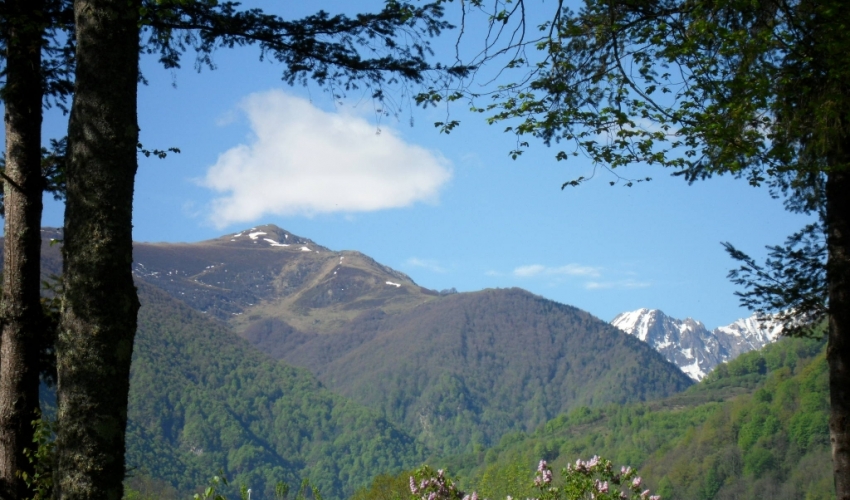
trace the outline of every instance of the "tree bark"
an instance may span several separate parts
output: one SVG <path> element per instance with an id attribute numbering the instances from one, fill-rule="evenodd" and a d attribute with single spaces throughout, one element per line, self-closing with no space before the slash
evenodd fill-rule
<path id="1" fill-rule="evenodd" d="M 10 0 L 6 2 L 8 30 L 3 35 L 6 41 L 6 83 L 3 97 L 5 105 L 6 159 L 4 186 L 5 224 L 2 300 L 0 311 L 0 497 L 7 499 L 27 497 L 29 492 L 20 472 L 32 473 L 33 469 L 23 452 L 24 448 L 32 447 L 33 432 L 32 421 L 39 404 L 39 337 L 42 333 L 42 318 L 40 300 L 40 227 L 42 211 L 41 141 L 42 107 L 41 55 L 44 27 L 43 0 Z"/>
<path id="2" fill-rule="evenodd" d="M 139 43 L 139 0 L 74 0 L 77 45 L 75 93 L 69 122 L 66 206 L 64 244 L 64 293 L 60 333 L 57 345 L 59 428 L 57 446 L 56 499 L 121 499 L 123 494 L 125 435 L 130 366 L 139 304 L 132 278 L 132 205 L 138 136 L 136 108 Z"/>
<path id="3" fill-rule="evenodd" d="M 836 494 L 837 500 L 850 500 L 850 172 L 844 169 L 828 173 L 826 190 L 827 208 L 827 242 L 829 254 L 827 269 L 829 292 L 829 327 L 827 357 L 829 367 L 830 417 L 829 423 Z"/>

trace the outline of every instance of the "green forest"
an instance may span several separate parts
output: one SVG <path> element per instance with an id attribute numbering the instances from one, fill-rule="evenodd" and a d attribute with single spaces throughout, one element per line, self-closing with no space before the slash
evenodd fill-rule
<path id="1" fill-rule="evenodd" d="M 373 411 L 327 391 L 309 372 L 273 361 L 231 333 L 228 329 L 150 286 L 141 285 L 139 290 L 143 301 L 134 356 L 129 411 L 127 468 L 132 472 L 128 485 L 151 485 L 150 477 L 167 484 L 184 494 L 206 484 L 210 477 L 222 470 L 234 488 L 248 484 L 258 496 L 273 498 L 275 485 L 281 481 L 294 486 L 306 478 L 328 498 L 343 498 L 381 471 L 394 471 L 420 463 L 424 458 L 423 450 L 403 431 Z"/>
<path id="2" fill-rule="evenodd" d="M 230 495 L 236 495 L 239 486 L 249 486 L 263 498 L 274 498 L 274 488 L 281 481 L 294 486 L 306 478 L 327 498 L 384 498 L 380 495 L 406 495 L 408 472 L 424 463 L 446 468 L 466 489 L 491 499 L 529 496 L 535 463 L 544 458 L 557 470 L 578 459 L 601 455 L 619 464 L 637 467 L 647 484 L 666 499 L 799 498 L 832 499 L 827 426 L 828 405 L 824 340 L 786 339 L 720 366 L 703 381 L 669 397 L 626 404 L 606 402 L 578 406 L 531 429 L 507 431 L 492 448 L 457 446 L 453 454 L 448 440 L 437 450 L 428 447 L 408 426 L 333 393 L 307 371 L 273 361 L 222 326 L 152 287 L 141 285 L 143 304 L 134 362 L 128 434 L 128 492 L 138 498 L 183 498 L 220 472 L 230 479 Z M 459 397 L 466 393 L 442 382 L 442 398 Z M 448 424 L 464 432 L 473 422 L 462 424 L 461 414 Z"/>
<path id="3" fill-rule="evenodd" d="M 834 498 L 827 427 L 828 393 L 823 340 L 785 339 L 758 352 L 750 352 L 720 367 L 702 382 L 671 398 L 647 403 L 580 407 L 553 419 L 530 433 L 515 432 L 504 436 L 498 445 L 478 455 L 467 455 L 442 462 L 467 490 L 476 490 L 483 498 L 525 498 L 533 495 L 532 481 L 538 460 L 546 459 L 557 471 L 578 459 L 601 455 L 620 465 L 637 467 L 646 484 L 665 499 L 723 499 L 752 498 L 824 500 Z M 403 496 L 402 478 L 379 477 L 370 488 L 361 489 L 354 498 L 383 498 L 377 492 L 388 489 Z"/>

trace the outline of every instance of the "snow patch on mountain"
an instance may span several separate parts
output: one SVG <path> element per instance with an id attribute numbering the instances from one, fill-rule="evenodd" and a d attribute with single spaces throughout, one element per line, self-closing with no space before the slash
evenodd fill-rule
<path id="1" fill-rule="evenodd" d="M 287 247 L 290 245 L 286 244 L 282 244 L 272 239 L 268 238 L 263 238 L 263 240 L 267 242 L 273 247 Z"/>
<path id="2" fill-rule="evenodd" d="M 642 309 L 623 313 L 612 319 L 611 324 L 628 334 L 634 336 L 650 345 L 694 380 L 701 381 L 716 365 L 730 360 L 745 352 L 758 349 L 778 338 L 782 330 L 782 324 L 769 321 L 760 321 L 756 316 L 740 319 L 729 325 L 720 327 L 710 331 L 700 322 L 690 318 L 682 320 L 667 316 L 661 310 Z"/>

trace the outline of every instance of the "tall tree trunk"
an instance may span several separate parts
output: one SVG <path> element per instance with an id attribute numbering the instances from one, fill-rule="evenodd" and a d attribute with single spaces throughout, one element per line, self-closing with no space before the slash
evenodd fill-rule
<path id="1" fill-rule="evenodd" d="M 4 89 L 6 146 L 6 163 L 4 184 L 5 226 L 2 298 L 0 319 L 0 497 L 7 499 L 28 497 L 27 485 L 19 475 L 22 471 L 32 474 L 32 467 L 23 452 L 25 447 L 32 447 L 34 410 L 38 408 L 39 368 L 38 364 L 39 340 L 41 333 L 40 276 L 40 227 L 42 212 L 41 139 L 42 111 L 41 53 L 44 25 L 43 14 L 44 0 L 6 0 L 8 31 L 2 34 L 6 41 L 6 84 Z"/>
<path id="2" fill-rule="evenodd" d="M 57 345 L 59 428 L 57 447 L 56 496 L 61 499 L 121 499 L 123 492 L 125 441 L 130 366 L 139 304 L 131 273 L 132 253 L 132 206 L 138 137 L 136 107 L 139 43 L 139 0 L 74 0 L 76 30 L 76 84 L 69 124 L 64 246 L 64 294 L 60 333 Z"/>
<path id="3" fill-rule="evenodd" d="M 827 241 L 829 253 L 827 271 L 829 287 L 829 330 L 827 357 L 829 367 L 830 413 L 829 423 L 835 485 L 837 500 L 850 500 L 850 171 L 844 169 L 828 173 L 826 192 L 827 204 Z"/>

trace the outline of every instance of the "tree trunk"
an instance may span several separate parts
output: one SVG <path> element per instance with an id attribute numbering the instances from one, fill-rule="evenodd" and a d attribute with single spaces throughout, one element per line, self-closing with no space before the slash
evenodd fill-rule
<path id="1" fill-rule="evenodd" d="M 829 424 L 834 476 L 837 500 L 850 500 L 850 172 L 843 170 L 828 173 L 826 193 L 827 203 L 827 241 L 829 253 L 827 271 L 829 290 L 829 333 L 827 352 L 831 412 Z"/>
<path id="2" fill-rule="evenodd" d="M 4 184 L 5 222 L 2 303 L 0 312 L 0 497 L 8 499 L 29 497 L 26 484 L 20 476 L 21 471 L 32 475 L 32 467 L 23 452 L 24 448 L 32 447 L 34 411 L 38 408 L 39 371 L 38 358 L 41 331 L 40 278 L 40 227 L 42 212 L 41 142 L 42 107 L 41 54 L 43 31 L 43 0 L 12 0 L 6 2 L 8 31 L 2 34 L 6 41 L 6 82 L 3 98 L 5 102 L 6 161 Z"/>
<path id="3" fill-rule="evenodd" d="M 138 136 L 136 112 L 139 42 L 139 0 L 74 0 L 77 45 L 75 93 L 69 122 L 67 180 L 64 245 L 64 294 L 60 332 L 57 347 L 59 430 L 57 445 L 56 497 L 62 499 L 121 499 L 123 493 L 125 438 L 130 365 L 139 304 L 131 273 L 132 253 L 132 205 Z"/>

